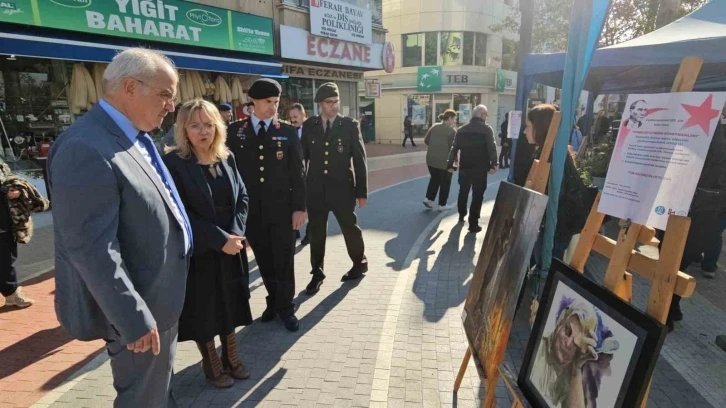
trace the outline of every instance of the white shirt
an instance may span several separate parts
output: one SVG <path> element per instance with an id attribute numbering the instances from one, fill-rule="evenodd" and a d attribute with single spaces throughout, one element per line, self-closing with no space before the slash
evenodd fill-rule
<path id="1" fill-rule="evenodd" d="M 269 130 L 272 120 L 272 118 L 267 118 L 269 119 L 263 120 L 259 119 L 256 115 L 253 114 L 250 118 L 256 135 L 257 135 L 260 129 L 260 125 L 259 127 L 260 122 L 265 122 L 265 130 Z"/>
<path id="2" fill-rule="evenodd" d="M 300 139 L 301 139 L 302 135 L 302 127 L 298 127 L 300 128 L 297 128 L 297 134 Z"/>

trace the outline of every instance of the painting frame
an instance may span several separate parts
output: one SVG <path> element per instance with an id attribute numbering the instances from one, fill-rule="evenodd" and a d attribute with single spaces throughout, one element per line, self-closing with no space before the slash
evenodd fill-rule
<path id="1" fill-rule="evenodd" d="M 560 330 L 571 317 L 577 317 L 577 323 L 583 320 L 581 312 L 589 307 L 593 314 L 585 319 L 595 323 L 594 335 L 597 345 L 592 345 L 597 358 L 587 362 L 599 367 L 600 361 L 608 367 L 597 372 L 597 383 L 594 397 L 598 407 L 639 407 L 646 392 L 667 332 L 665 325 L 626 302 L 610 291 L 589 279 L 558 259 L 553 259 L 543 292 L 536 318 L 528 342 L 518 379 L 518 386 L 532 405 L 538 407 L 560 407 L 568 404 L 552 402 L 563 396 L 551 390 L 562 391 L 561 385 L 565 382 L 559 380 L 566 367 L 572 370 L 574 365 L 554 367 L 553 359 L 566 355 L 565 348 L 558 343 L 565 332 Z M 593 384 L 583 377 L 593 371 L 583 365 L 578 377 L 581 381 L 583 398 L 594 398 L 584 384 Z M 535 383 L 543 384 L 542 379 L 557 378 L 544 392 Z M 611 366 L 618 360 L 622 369 L 615 375 Z M 554 327 L 547 338 L 544 330 L 550 325 Z M 612 399 L 612 403 L 601 403 L 600 397 Z M 566 398 L 571 398 L 573 388 L 569 386 Z M 627 337 L 634 336 L 635 341 L 622 341 Z M 587 355 L 580 350 L 580 356 Z M 602 389 L 603 386 L 616 389 Z"/>
<path id="2" fill-rule="evenodd" d="M 484 239 L 469 288 L 462 315 L 465 335 L 479 374 L 481 378 L 496 378 L 499 364 L 504 361 L 508 341 L 517 307 L 518 296 L 530 264 L 529 260 L 537 237 L 548 201 L 548 197 L 538 192 L 503 181 L 499 187 Z"/>

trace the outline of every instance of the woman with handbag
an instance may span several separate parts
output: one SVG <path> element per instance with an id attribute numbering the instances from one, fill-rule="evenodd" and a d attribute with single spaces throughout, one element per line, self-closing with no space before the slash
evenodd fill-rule
<path id="1" fill-rule="evenodd" d="M 185 301 L 179 324 L 179 341 L 195 341 L 202 355 L 202 368 L 209 385 L 219 388 L 231 387 L 236 379 L 245 379 L 251 376 L 240 361 L 237 352 L 235 328 L 253 323 L 249 303 L 249 269 L 244 241 L 248 204 L 248 195 L 232 154 L 226 148 L 226 126 L 216 107 L 207 101 L 196 99 L 184 104 L 179 110 L 176 123 L 175 148 L 163 157 L 173 178 L 191 223 L 194 240 L 194 249 L 189 268 Z M 220 335 L 222 347 L 222 359 L 217 354 L 213 338 Z"/>

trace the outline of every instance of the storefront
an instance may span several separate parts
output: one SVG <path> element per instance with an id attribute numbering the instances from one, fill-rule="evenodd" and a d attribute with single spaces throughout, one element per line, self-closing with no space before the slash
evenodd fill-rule
<path id="1" fill-rule="evenodd" d="M 177 0 L 166 0 L 162 3 L 150 2 L 139 8 L 130 2 L 125 5 L 114 2 L 85 2 L 80 8 L 76 2 L 61 0 L 35 3 L 28 0 L 12 2 L 12 13 L 0 13 L 0 22 L 5 23 L 0 31 L 0 127 L 2 146 L 0 153 L 8 161 L 29 159 L 45 154 L 41 149 L 42 141 L 50 142 L 89 108 L 102 94 L 101 81 L 93 78 L 99 69 L 102 76 L 103 66 L 120 50 L 135 46 L 143 46 L 156 49 L 171 57 L 183 77 L 199 77 L 203 83 L 215 84 L 219 76 L 231 87 L 233 81 L 239 81 L 245 93 L 251 81 L 262 75 L 280 76 L 281 64 L 272 58 L 274 51 L 273 23 L 271 19 Z M 75 64 L 80 64 L 91 74 L 91 81 L 85 89 L 88 94 L 88 103 L 80 109 L 68 98 Z M 232 94 L 224 100 L 216 98 L 210 88 L 196 88 L 194 93 L 187 92 L 186 99 L 202 97 L 216 103 L 233 102 L 239 107 L 237 114 L 243 114 L 241 107 L 247 96 L 235 92 L 236 99 L 232 102 Z M 168 127 L 174 119 L 170 117 L 161 128 Z M 0 7 L 11 7 L 6 3 L 0 3 Z"/>
<path id="2" fill-rule="evenodd" d="M 376 130 L 377 140 L 383 143 L 400 143 L 403 137 L 403 122 L 406 116 L 411 115 L 414 132 L 414 137 L 424 137 L 429 128 L 438 121 L 438 115 L 451 108 L 457 112 L 459 126 L 469 122 L 474 107 L 480 104 L 486 104 L 492 113 L 489 121 L 493 128 L 496 124 L 496 117 L 498 97 L 495 88 L 496 76 L 493 72 L 472 70 L 453 70 L 447 67 L 421 67 L 415 72 L 379 76 L 383 95 L 375 104 Z M 367 75 L 366 79 L 377 78 Z"/>
<path id="3" fill-rule="evenodd" d="M 365 71 L 384 69 L 384 57 L 394 54 L 390 44 L 350 42 L 312 34 L 305 30 L 296 27 L 280 25 L 280 45 L 283 64 L 282 73 L 290 78 L 282 80 L 283 92 L 280 111 L 283 116 L 287 114 L 287 110 L 282 108 L 290 106 L 294 103 L 301 103 L 306 109 L 309 115 L 318 114 L 318 108 L 314 101 L 315 90 L 324 82 L 334 82 L 339 86 L 341 103 L 340 114 L 360 119 L 358 88 Z M 311 24 L 316 22 L 312 19 Z"/>

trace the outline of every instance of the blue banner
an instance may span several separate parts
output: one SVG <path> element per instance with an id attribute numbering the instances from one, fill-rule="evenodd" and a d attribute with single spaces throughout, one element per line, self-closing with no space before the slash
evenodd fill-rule
<path id="1" fill-rule="evenodd" d="M 557 222 L 558 205 L 569 138 L 572 131 L 578 100 L 588 73 L 593 55 L 598 43 L 602 29 L 610 7 L 610 0 L 575 0 L 572 9 L 568 47 L 562 84 L 561 105 L 562 119 L 553 150 L 552 164 L 548 187 L 549 201 L 545 216 L 545 229 L 542 244 L 542 270 L 548 270 L 551 262 L 554 239 L 554 234 Z"/>

